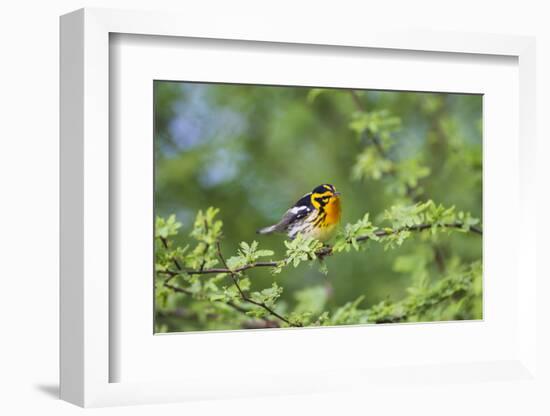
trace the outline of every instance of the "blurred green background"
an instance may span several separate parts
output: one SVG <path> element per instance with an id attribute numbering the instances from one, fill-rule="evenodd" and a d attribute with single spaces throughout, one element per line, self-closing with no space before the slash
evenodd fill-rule
<path id="1" fill-rule="evenodd" d="M 314 89 L 302 87 L 261 86 L 155 81 L 155 193 L 156 215 L 165 217 L 174 213 L 183 224 L 178 243 L 185 244 L 197 211 L 212 206 L 220 208 L 224 227 L 223 253 L 228 257 L 235 254 L 239 242 L 257 240 L 262 248 L 274 250 L 278 259 L 284 256 L 284 236 L 259 236 L 254 232 L 259 228 L 276 222 L 295 201 L 321 183 L 331 183 L 342 193 L 343 213 L 342 223 L 355 222 L 367 211 L 375 224 L 380 224 L 384 210 L 397 203 L 407 202 L 407 195 L 394 189 L 391 178 L 358 178 L 351 175 L 358 156 L 366 148 L 365 140 L 349 125 L 359 111 L 387 114 L 398 119 L 400 127 L 392 130 L 386 157 L 397 162 L 413 162 L 429 168 L 429 174 L 418 181 L 416 200 L 432 199 L 447 206 L 453 205 L 482 220 L 482 99 L 481 95 L 332 89 Z M 274 280 L 284 288 L 282 299 L 290 304 L 294 302 L 293 293 L 304 288 L 321 285 L 328 279 L 333 288 L 331 305 L 340 305 L 364 294 L 367 306 L 383 300 L 395 301 L 404 298 L 412 276 L 395 266 L 396 260 L 421 251 L 431 250 L 432 241 L 413 238 L 397 249 L 385 252 L 382 245 L 372 244 L 367 251 L 344 253 L 326 259 L 329 271 L 327 278 L 314 267 L 289 268 L 279 275 L 273 277 L 268 270 L 256 269 L 250 273 L 255 290 L 269 287 Z M 437 243 L 439 261 L 432 261 L 428 266 L 431 278 L 436 279 L 443 273 L 441 261 L 456 259 L 466 263 L 481 259 L 482 239 L 457 233 L 440 237 Z M 186 330 L 184 321 L 166 321 L 169 330 Z"/>

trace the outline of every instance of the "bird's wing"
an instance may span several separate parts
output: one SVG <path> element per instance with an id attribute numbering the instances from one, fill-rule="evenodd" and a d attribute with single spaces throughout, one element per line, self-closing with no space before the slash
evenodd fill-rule
<path id="1" fill-rule="evenodd" d="M 283 216 L 281 220 L 277 225 L 277 229 L 283 231 L 281 230 L 286 230 L 289 226 L 298 220 L 303 218 L 307 216 L 311 212 L 311 208 L 308 206 L 296 206 L 289 209 Z"/>
<path id="2" fill-rule="evenodd" d="M 275 224 L 261 229 L 256 232 L 262 234 L 270 234 L 274 232 L 286 232 L 291 225 L 300 219 L 308 215 L 311 211 L 309 207 L 305 206 L 294 206 L 285 212 L 282 218 L 279 222 Z"/>
<path id="3" fill-rule="evenodd" d="M 295 203 L 294 206 L 287 210 L 281 219 L 278 223 L 268 227 L 266 227 L 257 231 L 260 234 L 269 234 L 275 232 L 286 232 L 290 225 L 291 225 L 298 220 L 310 214 L 313 208 L 311 207 L 310 198 L 311 193 L 308 193 Z"/>
<path id="4" fill-rule="evenodd" d="M 299 220 L 305 217 L 310 214 L 313 209 L 311 205 L 310 198 L 311 193 L 308 193 L 295 203 L 293 207 L 286 211 L 281 220 L 276 226 L 277 231 L 282 231 L 287 230 L 290 225 Z"/>

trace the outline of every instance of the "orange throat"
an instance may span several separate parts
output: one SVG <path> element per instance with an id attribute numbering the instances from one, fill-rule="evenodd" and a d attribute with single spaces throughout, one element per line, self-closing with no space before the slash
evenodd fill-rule
<path id="1" fill-rule="evenodd" d="M 330 202 L 325 206 L 326 217 L 325 222 L 328 226 L 338 224 L 340 220 L 341 216 L 341 208 L 340 197 L 336 196 L 331 198 Z"/>

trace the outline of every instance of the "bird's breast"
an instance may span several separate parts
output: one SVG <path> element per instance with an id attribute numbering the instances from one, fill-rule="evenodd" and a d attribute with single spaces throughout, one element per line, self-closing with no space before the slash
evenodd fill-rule
<path id="1" fill-rule="evenodd" d="M 340 221 L 341 213 L 341 207 L 340 198 L 337 197 L 332 199 L 330 202 L 325 208 L 326 216 L 326 220 L 325 218 L 326 223 L 331 225 L 336 224 Z"/>

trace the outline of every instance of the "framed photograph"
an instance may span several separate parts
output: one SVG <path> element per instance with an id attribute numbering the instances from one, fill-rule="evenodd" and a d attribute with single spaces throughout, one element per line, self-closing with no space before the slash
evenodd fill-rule
<path id="1" fill-rule="evenodd" d="M 294 327 L 305 327 L 482 319 L 482 94 L 412 92 L 211 83 L 154 80 L 155 222 L 155 333 Z"/>
<path id="2" fill-rule="evenodd" d="M 528 145 L 534 141 L 534 41 L 530 38 L 468 34 L 388 33 L 373 31 L 336 36 L 313 30 L 304 38 L 298 28 L 246 27 L 235 35 L 228 24 L 208 28 L 170 14 L 86 9 L 61 17 L 61 397 L 82 407 L 333 391 L 344 389 L 381 388 L 378 384 L 448 382 L 536 381 L 536 325 L 527 317 L 536 315 L 533 223 L 530 185 L 534 156 Z"/>

